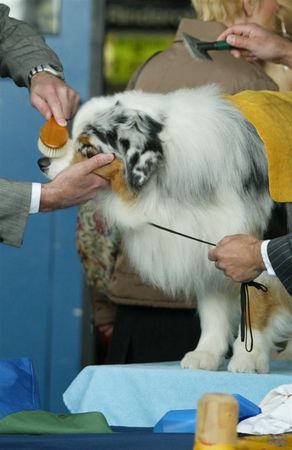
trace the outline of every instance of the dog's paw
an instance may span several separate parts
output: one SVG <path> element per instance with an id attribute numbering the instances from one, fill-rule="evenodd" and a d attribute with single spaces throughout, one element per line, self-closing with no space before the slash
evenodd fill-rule
<path id="1" fill-rule="evenodd" d="M 198 351 L 194 350 L 194 351 L 189 352 L 185 355 L 181 361 L 181 367 L 188 369 L 201 369 L 215 371 L 217 370 L 220 364 L 221 360 L 219 356 L 214 353 L 210 352 Z"/>
<path id="2" fill-rule="evenodd" d="M 244 354 L 242 353 L 239 355 L 234 355 L 231 359 L 228 365 L 228 370 L 232 372 L 241 373 L 269 373 L 269 359 L 266 354 L 262 354 L 256 351 Z"/>

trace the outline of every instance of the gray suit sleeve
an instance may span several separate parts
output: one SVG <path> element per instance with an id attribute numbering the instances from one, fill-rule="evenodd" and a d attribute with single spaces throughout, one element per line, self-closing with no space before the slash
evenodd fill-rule
<path id="1" fill-rule="evenodd" d="M 52 64 L 62 71 L 62 64 L 57 56 L 46 44 L 43 37 L 25 23 L 9 17 L 9 7 L 0 3 L 0 77 L 11 77 L 18 86 L 28 86 L 28 75 L 31 69 L 36 66 L 42 64 Z"/>
<path id="2" fill-rule="evenodd" d="M 21 246 L 26 225 L 29 213 L 31 198 L 32 184 L 28 182 L 16 182 L 0 178 L 0 242 L 17 247 Z"/>
<path id="3" fill-rule="evenodd" d="M 267 250 L 268 256 L 272 266 L 277 276 L 290 294 L 292 295 L 292 232 L 290 234 L 273 239 L 268 243 Z"/>

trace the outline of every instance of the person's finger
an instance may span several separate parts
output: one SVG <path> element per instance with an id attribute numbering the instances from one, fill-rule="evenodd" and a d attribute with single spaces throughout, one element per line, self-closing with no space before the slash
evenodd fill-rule
<path id="1" fill-rule="evenodd" d="M 215 250 L 210 250 L 208 253 L 208 259 L 211 261 L 215 261 L 216 259 L 215 254 Z"/>
<path id="2" fill-rule="evenodd" d="M 75 114 L 80 104 L 81 99 L 79 94 L 77 92 L 77 94 L 74 98 L 74 100 L 72 110 L 72 114 L 71 118 Z"/>
<path id="3" fill-rule="evenodd" d="M 92 187 L 94 190 L 98 188 L 105 187 L 109 186 L 109 182 L 103 178 L 91 172 L 89 173 L 90 174 L 86 173 L 87 181 L 88 185 Z M 80 164 L 82 164 L 81 162 Z"/>
<path id="4" fill-rule="evenodd" d="M 217 269 L 220 269 L 220 262 L 217 260 L 216 261 L 215 259 L 214 264 Z"/>
<path id="5" fill-rule="evenodd" d="M 55 92 L 51 92 L 46 98 L 46 100 L 51 111 L 57 123 L 62 126 L 66 126 L 67 125 L 67 121 L 63 110 L 62 104 L 59 99 Z"/>
<path id="6" fill-rule="evenodd" d="M 242 52 L 241 51 L 236 49 L 233 49 L 229 52 L 237 59 L 241 58 L 242 54 Z"/>
<path id="7" fill-rule="evenodd" d="M 233 33 L 234 35 L 234 31 L 233 27 L 229 27 L 231 28 L 228 28 L 217 37 L 217 41 L 226 40 L 227 40 L 228 36 L 232 35 Z"/>
<path id="8" fill-rule="evenodd" d="M 51 110 L 46 101 L 39 96 L 40 95 L 33 94 L 31 97 L 31 103 L 33 107 L 37 109 L 40 113 L 42 115 L 48 120 L 51 118 L 52 114 Z"/>
<path id="9" fill-rule="evenodd" d="M 225 30 L 218 36 L 217 40 L 227 40 L 228 42 L 229 36 L 240 35 L 244 36 L 248 36 L 250 33 L 252 29 L 251 27 L 245 24 L 237 24 L 239 25 L 234 25 L 230 27 Z"/>
<path id="10" fill-rule="evenodd" d="M 80 98 L 79 94 L 66 86 L 61 86 L 61 87 L 57 89 L 57 94 L 59 101 L 61 104 L 63 113 L 66 119 L 68 119 L 72 118 L 78 107 L 80 102 Z"/>
<path id="11" fill-rule="evenodd" d="M 83 169 L 85 173 L 89 173 L 95 170 L 96 169 L 101 167 L 112 162 L 114 158 L 113 154 L 99 154 L 93 156 L 87 160 L 81 162 Z"/>
<path id="12" fill-rule="evenodd" d="M 68 117 L 72 118 L 76 112 L 80 104 L 80 97 L 79 93 L 71 89 L 70 88 L 69 95 L 69 100 L 70 116 Z"/>
<path id="13" fill-rule="evenodd" d="M 247 37 L 240 35 L 231 34 L 226 37 L 226 41 L 231 45 L 234 47 L 241 49 L 245 49 L 248 48 L 249 40 Z"/>

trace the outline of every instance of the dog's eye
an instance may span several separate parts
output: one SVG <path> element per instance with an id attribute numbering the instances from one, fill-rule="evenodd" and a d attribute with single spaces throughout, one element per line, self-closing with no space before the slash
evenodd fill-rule
<path id="1" fill-rule="evenodd" d="M 87 140 L 83 139 L 79 139 L 78 142 L 76 151 L 79 152 L 84 156 L 88 158 L 89 158 L 99 153 L 101 153 L 101 149 L 94 146 L 90 143 L 88 139 Z"/>
<path id="2" fill-rule="evenodd" d="M 90 145 L 84 145 L 80 150 L 82 154 L 88 158 L 89 158 L 101 152 L 100 151 L 100 150 L 95 147 L 94 147 Z"/>

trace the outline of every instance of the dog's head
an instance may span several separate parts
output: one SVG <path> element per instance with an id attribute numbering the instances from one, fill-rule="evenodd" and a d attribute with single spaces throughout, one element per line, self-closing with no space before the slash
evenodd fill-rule
<path id="1" fill-rule="evenodd" d="M 51 179 L 70 164 L 92 156 L 99 153 L 112 153 L 116 156 L 111 170 L 110 165 L 97 170 L 98 174 L 113 181 L 113 177 L 118 175 L 123 181 L 124 186 L 132 196 L 137 195 L 156 172 L 163 159 L 163 149 L 160 137 L 163 127 L 163 119 L 157 115 L 142 110 L 138 103 L 136 108 L 131 105 L 124 104 L 122 99 L 114 97 L 103 97 L 90 100 L 78 112 L 74 121 L 72 136 L 72 144 L 63 158 L 42 158 L 39 162 L 40 169 Z"/>

